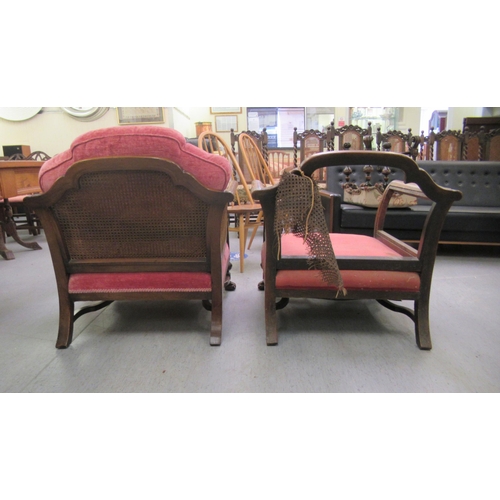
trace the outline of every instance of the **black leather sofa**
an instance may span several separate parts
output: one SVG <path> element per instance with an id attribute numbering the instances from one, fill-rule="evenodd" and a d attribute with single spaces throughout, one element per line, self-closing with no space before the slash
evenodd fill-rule
<path id="1" fill-rule="evenodd" d="M 417 161 L 418 165 L 429 173 L 438 185 L 460 190 L 463 194 L 462 200 L 454 203 L 447 216 L 441 235 L 441 243 L 500 245 L 500 162 L 442 161 Z M 324 205 L 330 207 L 327 214 L 331 232 L 372 234 L 376 209 L 343 202 L 345 175 L 342 167 L 328 167 L 326 190 L 323 197 Z M 422 228 L 426 212 L 431 208 L 429 203 L 419 201 L 418 205 L 405 208 L 389 208 L 385 223 L 386 230 L 401 239 L 408 241 L 416 241 Z M 359 184 L 366 181 L 362 165 L 351 169 L 350 181 Z M 404 179 L 402 172 L 393 170 L 388 179 Z M 382 174 L 374 170 L 371 183 L 383 181 Z"/>

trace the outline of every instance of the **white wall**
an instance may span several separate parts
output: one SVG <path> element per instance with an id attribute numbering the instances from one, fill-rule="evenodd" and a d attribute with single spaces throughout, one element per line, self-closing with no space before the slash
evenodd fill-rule
<path id="1" fill-rule="evenodd" d="M 40 150 L 52 156 L 67 149 L 76 137 L 90 130 L 114 126 L 118 126 L 116 108 L 111 108 L 100 118 L 94 121 L 80 121 L 63 112 L 61 108 L 51 107 L 44 107 L 41 113 L 28 120 L 17 122 L 7 120 L 0 118 L 0 145 L 29 145 L 32 151 Z M 162 126 L 174 128 L 187 137 L 196 137 L 195 122 L 212 122 L 212 128 L 215 132 L 215 117 L 207 107 L 165 108 L 165 122 Z M 406 107 L 403 112 L 397 127 L 405 133 L 409 127 L 417 136 L 420 132 L 420 107 Z M 449 108 L 448 128 L 461 130 L 464 116 L 482 116 L 483 107 L 472 108 Z M 247 130 L 246 113 L 246 108 L 242 107 L 241 112 L 238 116 L 238 132 Z M 338 126 L 338 120 L 342 117 L 348 122 L 348 108 L 335 108 L 335 125 Z M 230 139 L 230 133 L 220 133 L 229 145 Z"/>
<path id="2" fill-rule="evenodd" d="M 447 128 L 449 130 L 454 130 L 463 131 L 463 119 L 467 117 L 478 117 L 483 116 L 483 107 L 448 107 Z"/>

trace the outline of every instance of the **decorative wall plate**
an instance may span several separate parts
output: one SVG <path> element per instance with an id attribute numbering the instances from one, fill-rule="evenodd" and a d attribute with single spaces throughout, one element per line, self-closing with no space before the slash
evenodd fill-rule
<path id="1" fill-rule="evenodd" d="M 65 112 L 74 118 L 84 121 L 92 121 L 97 119 L 104 115 L 108 111 L 109 107 L 61 107 Z"/>
<path id="2" fill-rule="evenodd" d="M 27 120 L 33 117 L 41 111 L 42 107 L 0 107 L 0 118 L 12 121 L 20 121 Z"/>

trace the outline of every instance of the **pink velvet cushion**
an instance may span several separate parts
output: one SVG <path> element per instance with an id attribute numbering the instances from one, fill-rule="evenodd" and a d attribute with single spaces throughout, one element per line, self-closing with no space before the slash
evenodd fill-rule
<path id="1" fill-rule="evenodd" d="M 47 191 L 58 178 L 64 175 L 67 170 L 73 163 L 85 159 L 102 157 L 125 156 L 145 156 L 156 157 L 170 160 L 177 164 L 184 170 L 196 177 L 200 183 L 211 189 L 221 191 L 225 189 L 231 177 L 231 167 L 229 163 L 224 157 L 210 154 L 195 146 L 186 142 L 185 138 L 177 131 L 166 127 L 142 125 L 140 126 L 112 127 L 90 131 L 80 136 L 74 140 L 69 149 L 53 157 L 42 165 L 39 176 L 39 183 L 43 192 Z"/>
<path id="2" fill-rule="evenodd" d="M 352 234 L 334 233 L 330 233 L 330 237 L 334 251 L 336 256 L 354 256 L 395 257 L 401 257 L 398 253 L 388 247 L 378 240 L 370 236 Z M 282 252 L 282 256 L 303 255 L 308 255 L 308 248 L 302 239 L 292 234 L 284 234 L 281 240 Z"/>
<path id="3" fill-rule="evenodd" d="M 196 292 L 210 292 L 212 288 L 211 281 L 211 274 L 203 272 L 157 272 L 125 273 L 75 273 L 69 277 L 69 293 L 101 293 L 106 292 L 110 293 L 117 292 L 169 292 L 173 291 Z M 222 273 L 221 278 L 224 282 L 231 251 L 226 243 L 222 257 Z"/>
<path id="4" fill-rule="evenodd" d="M 420 288 L 420 276 L 415 272 L 342 270 L 341 273 L 346 290 L 396 291 L 418 292 Z M 399 254 L 371 236 L 331 233 L 330 237 L 336 257 L 348 256 L 399 257 Z M 279 270 L 276 277 L 276 287 L 280 289 L 325 289 L 329 288 L 336 289 L 323 281 L 320 271 L 312 270 Z M 301 256 L 308 255 L 308 247 L 301 239 L 291 234 L 282 236 L 282 256 Z"/>
<path id="5" fill-rule="evenodd" d="M 347 291 L 351 290 L 390 291 L 418 292 L 420 288 L 420 278 L 417 273 L 389 271 L 356 271 L 342 270 L 341 273 L 344 285 Z M 337 288 L 328 284 L 323 281 L 320 271 L 304 271 L 300 270 L 294 271 L 282 270 L 277 272 L 276 281 L 276 288 L 281 289 L 331 289 L 336 290 Z"/>
<path id="6" fill-rule="evenodd" d="M 173 272 L 149 273 L 146 272 L 142 273 L 82 273 L 71 275 L 69 281 L 69 293 L 135 292 L 159 292 L 180 291 L 209 292 L 211 289 L 211 279 L 209 273 L 193 273 Z"/>

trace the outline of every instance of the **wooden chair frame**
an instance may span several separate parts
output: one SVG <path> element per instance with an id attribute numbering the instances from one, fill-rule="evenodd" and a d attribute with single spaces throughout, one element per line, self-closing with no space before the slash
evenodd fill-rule
<path id="1" fill-rule="evenodd" d="M 274 185 L 275 183 L 271 171 L 258 146 L 254 139 L 249 135 L 245 133 L 241 133 L 238 138 L 239 150 L 239 154 L 243 165 L 245 165 L 250 174 L 252 179 L 252 183 L 260 183 L 263 185 Z M 248 246 L 248 249 L 250 249 L 256 234 L 258 227 L 254 227 Z M 259 221 L 259 225 L 262 225 L 262 212 Z"/>
<path id="2" fill-rule="evenodd" d="M 218 154 L 225 157 L 231 164 L 233 168 L 233 179 L 245 190 L 246 202 L 242 201 L 238 190 L 237 189 L 234 201 L 229 204 L 227 213 L 235 216 L 235 227 L 229 226 L 229 231 L 238 233 L 239 238 L 240 266 L 240 272 L 244 273 L 244 257 L 249 228 L 255 230 L 262 225 L 263 215 L 260 204 L 253 199 L 251 190 L 236 159 L 234 154 L 220 135 L 210 131 L 206 131 L 199 135 L 198 143 L 199 147 L 213 154 Z"/>
<path id="3" fill-rule="evenodd" d="M 223 255 L 227 251 L 227 206 L 234 196 L 237 184 L 232 180 L 225 191 L 217 191 L 207 188 L 173 162 L 164 159 L 143 157 L 115 157 L 83 160 L 72 165 L 63 177 L 59 178 L 46 193 L 25 198 L 25 202 L 40 218 L 45 231 L 55 271 L 59 300 L 59 329 L 56 347 L 65 348 L 72 343 L 74 321 L 83 314 L 105 306 L 115 300 L 201 300 L 205 308 L 211 311 L 210 343 L 217 346 L 221 343 L 223 283 L 229 269 L 223 269 Z M 70 281 L 73 276 L 92 279 L 95 273 L 103 273 L 112 278 L 117 273 L 126 274 L 133 284 L 127 289 L 115 288 L 77 291 L 71 287 Z M 149 286 L 149 277 L 144 278 L 145 272 L 153 278 L 155 273 L 181 273 L 189 280 L 191 276 L 210 274 L 210 286 L 204 289 L 181 283 L 166 288 Z M 197 208 L 197 215 L 181 214 L 183 221 L 175 221 L 177 233 L 170 229 L 168 209 L 169 197 L 155 181 L 164 178 L 171 192 L 179 190 L 179 197 Z M 83 183 L 95 174 L 113 177 L 114 185 L 98 184 L 96 199 L 106 198 L 99 193 L 107 193 L 108 198 L 103 201 L 111 209 L 109 214 L 89 203 L 86 198 L 92 190 Z M 120 242 L 108 246 L 105 236 L 98 257 L 77 256 L 73 248 L 84 248 L 83 255 L 90 254 L 98 242 L 90 236 L 97 226 L 99 235 L 105 235 L 109 227 L 120 236 Z M 183 256 L 175 246 L 181 236 L 184 242 L 182 251 L 187 253 L 194 236 L 200 243 L 200 256 Z M 82 206 L 95 212 L 88 223 L 71 217 L 75 206 L 77 210 Z M 127 200 L 117 199 L 113 192 L 119 188 L 135 195 L 133 210 L 126 204 Z M 161 226 L 173 242 L 170 254 L 163 249 L 167 246 L 154 229 Z M 75 314 L 74 309 L 76 301 L 105 301 L 97 306 L 85 307 Z M 151 243 L 138 240 L 132 225 L 151 236 Z M 130 253 L 140 246 L 148 248 L 147 256 L 131 257 Z M 151 203 L 151 185 L 157 189 L 156 199 L 166 206 L 157 206 Z M 140 189 L 131 181 L 132 175 L 141 176 L 144 182 Z M 135 288 L 134 282 L 140 277 L 147 282 L 146 286 Z M 155 252 L 153 243 L 162 249 Z M 196 225 L 192 221 L 196 216 Z"/>
<path id="4" fill-rule="evenodd" d="M 293 161 L 293 155 L 290 151 L 276 150 L 269 150 L 267 162 L 270 170 L 274 179 L 279 180 L 284 170 L 288 170 L 294 168 Z"/>
<path id="5" fill-rule="evenodd" d="M 435 156 L 437 161 L 457 161 L 463 159 L 462 152 L 464 136 L 460 131 L 446 130 L 435 135 L 435 143 L 434 147 L 436 150 Z"/>
<path id="6" fill-rule="evenodd" d="M 265 262 L 263 262 L 264 278 L 266 338 L 268 346 L 278 344 L 277 319 L 277 309 L 284 307 L 290 298 L 317 298 L 342 300 L 359 299 L 374 299 L 390 309 L 404 314 L 411 318 L 415 324 L 416 343 L 422 349 L 431 349 L 429 317 L 429 302 L 432 277 L 440 233 L 447 213 L 453 202 L 460 199 L 462 195 L 459 191 L 443 188 L 434 183 L 431 177 L 407 156 L 395 153 L 359 151 L 341 151 L 316 154 L 306 160 L 299 170 L 309 177 L 319 168 L 349 165 L 378 165 L 403 170 L 407 182 L 393 181 L 386 190 L 376 216 L 373 238 L 398 255 L 389 257 L 377 257 L 335 254 L 340 271 L 375 271 L 381 274 L 392 271 L 417 273 L 420 280 L 419 291 L 390 291 L 367 289 L 348 290 L 344 298 L 334 286 L 309 289 L 288 287 L 281 289 L 276 286 L 277 273 L 283 270 L 311 270 L 308 253 L 297 255 L 278 255 L 277 249 L 282 247 L 273 229 L 277 186 L 254 191 L 254 197 L 260 200 L 264 211 L 265 225 Z M 384 231 L 384 222 L 390 199 L 394 193 L 403 193 L 432 200 L 432 207 L 429 211 L 417 250 Z M 409 300 L 414 302 L 414 310 L 394 304 L 393 300 Z M 349 238 L 359 235 L 345 235 Z"/>
<path id="7" fill-rule="evenodd" d="M 294 128 L 293 140 L 294 160 L 294 167 L 296 168 L 307 158 L 313 154 L 316 154 L 325 150 L 332 151 L 334 148 L 332 129 L 330 127 L 327 133 L 311 129 L 298 134 L 297 128 Z M 320 169 L 315 174 L 315 179 L 321 182 L 325 182 L 327 173 L 325 169 Z M 311 152 L 310 143 L 315 143 L 317 151 Z"/>

